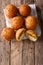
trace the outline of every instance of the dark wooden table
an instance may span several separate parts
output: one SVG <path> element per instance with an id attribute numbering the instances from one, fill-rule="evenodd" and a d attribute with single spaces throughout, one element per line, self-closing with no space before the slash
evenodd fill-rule
<path id="1" fill-rule="evenodd" d="M 0 0 L 0 65 L 43 65 L 43 0 Z M 3 28 L 4 26 L 5 28 L 5 20 L 3 12 L 3 10 L 7 4 L 10 4 L 8 3 L 12 3 L 16 5 L 17 6 L 18 6 L 24 3 L 28 4 L 31 3 L 35 3 L 37 7 L 38 18 L 40 22 L 39 21 L 42 33 L 41 37 L 39 38 L 37 42 L 32 42 L 28 40 L 24 40 L 20 42 L 14 41 L 13 41 L 9 42 L 11 41 L 7 42 L 8 41 L 5 42 L 1 37 L 1 32 Z M 10 47 L 10 45 L 11 45 L 11 46 Z"/>

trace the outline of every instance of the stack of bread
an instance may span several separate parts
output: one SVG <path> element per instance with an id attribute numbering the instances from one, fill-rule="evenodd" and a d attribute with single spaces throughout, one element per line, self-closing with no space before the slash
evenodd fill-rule
<path id="1" fill-rule="evenodd" d="M 21 6 L 18 8 L 14 5 L 12 4 L 10 4 L 6 6 L 5 9 L 5 14 L 10 20 L 11 28 L 8 27 L 4 28 L 3 29 L 1 35 L 4 40 L 8 40 L 9 41 L 15 38 L 16 38 L 17 42 L 18 41 L 24 40 L 23 39 L 24 36 L 28 38 L 28 39 L 32 41 L 36 41 L 38 39 L 38 35 L 37 34 L 34 30 L 36 29 L 38 22 L 37 18 L 34 16 L 29 15 L 31 14 L 31 7 L 26 4 L 19 5 Z"/>

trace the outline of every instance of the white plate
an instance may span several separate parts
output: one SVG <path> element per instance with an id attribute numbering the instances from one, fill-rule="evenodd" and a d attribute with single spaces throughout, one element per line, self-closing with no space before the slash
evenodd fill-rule
<path id="1" fill-rule="evenodd" d="M 32 15 L 36 17 L 37 17 L 37 13 L 35 4 L 29 4 L 29 5 L 31 8 L 32 9 L 31 14 Z M 41 36 L 41 30 L 39 25 L 38 24 L 35 30 L 36 34 L 37 32 L 38 37 Z M 6 21 L 6 25 L 7 27 L 11 27 L 10 23 L 10 19 L 7 17 L 6 16 L 4 13 Z M 25 36 L 23 39 L 27 39 Z"/>

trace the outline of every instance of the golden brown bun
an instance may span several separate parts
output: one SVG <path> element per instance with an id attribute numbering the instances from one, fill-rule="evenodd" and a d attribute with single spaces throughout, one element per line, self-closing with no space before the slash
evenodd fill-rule
<path id="1" fill-rule="evenodd" d="M 17 16 L 11 19 L 11 27 L 15 30 L 16 30 L 22 27 L 24 23 L 24 19 L 22 17 L 18 16 Z"/>
<path id="2" fill-rule="evenodd" d="M 26 33 L 27 38 L 31 40 L 32 41 L 36 41 L 38 38 L 37 33 L 32 30 L 27 30 Z"/>
<path id="3" fill-rule="evenodd" d="M 11 18 L 15 16 L 17 12 L 17 10 L 16 6 L 12 5 L 14 4 L 10 4 L 6 6 L 5 9 L 5 13 L 8 18 Z"/>
<path id="4" fill-rule="evenodd" d="M 29 16 L 26 18 L 25 25 L 27 29 L 29 29 L 34 30 L 36 27 L 38 23 L 38 21 L 35 16 Z"/>
<path id="5" fill-rule="evenodd" d="M 1 35 L 3 39 L 8 41 L 12 40 L 15 36 L 15 33 L 13 29 L 11 28 L 4 28 L 2 31 Z"/>
<path id="6" fill-rule="evenodd" d="M 22 16 L 27 16 L 31 13 L 31 9 L 30 6 L 26 5 L 27 4 L 23 4 L 19 7 L 19 11 Z"/>
<path id="7" fill-rule="evenodd" d="M 16 39 L 17 41 L 21 41 L 24 36 L 25 32 L 25 29 L 24 28 L 20 28 L 22 29 L 17 30 L 16 35 Z"/>

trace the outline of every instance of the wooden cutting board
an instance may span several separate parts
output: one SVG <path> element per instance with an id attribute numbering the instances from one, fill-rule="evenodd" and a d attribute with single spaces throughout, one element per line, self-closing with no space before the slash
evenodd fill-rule
<path id="1" fill-rule="evenodd" d="M 43 21 L 42 23 L 43 19 L 43 0 L 0 0 L 0 65 L 43 65 Z M 3 12 L 3 10 L 7 4 L 9 4 L 10 3 L 15 4 L 17 7 L 22 4 L 25 3 L 27 4 L 32 3 L 36 3 L 37 7 L 38 19 L 39 19 L 42 32 L 42 34 L 40 38 L 39 38 L 37 42 L 35 42 L 35 43 L 28 40 L 24 40 L 20 42 L 14 41 L 16 42 L 12 41 L 6 42 L 1 38 L 1 32 L 3 28 L 3 27 L 7 26 L 5 24 L 5 20 Z M 11 48 L 10 46 L 11 44 Z"/>

